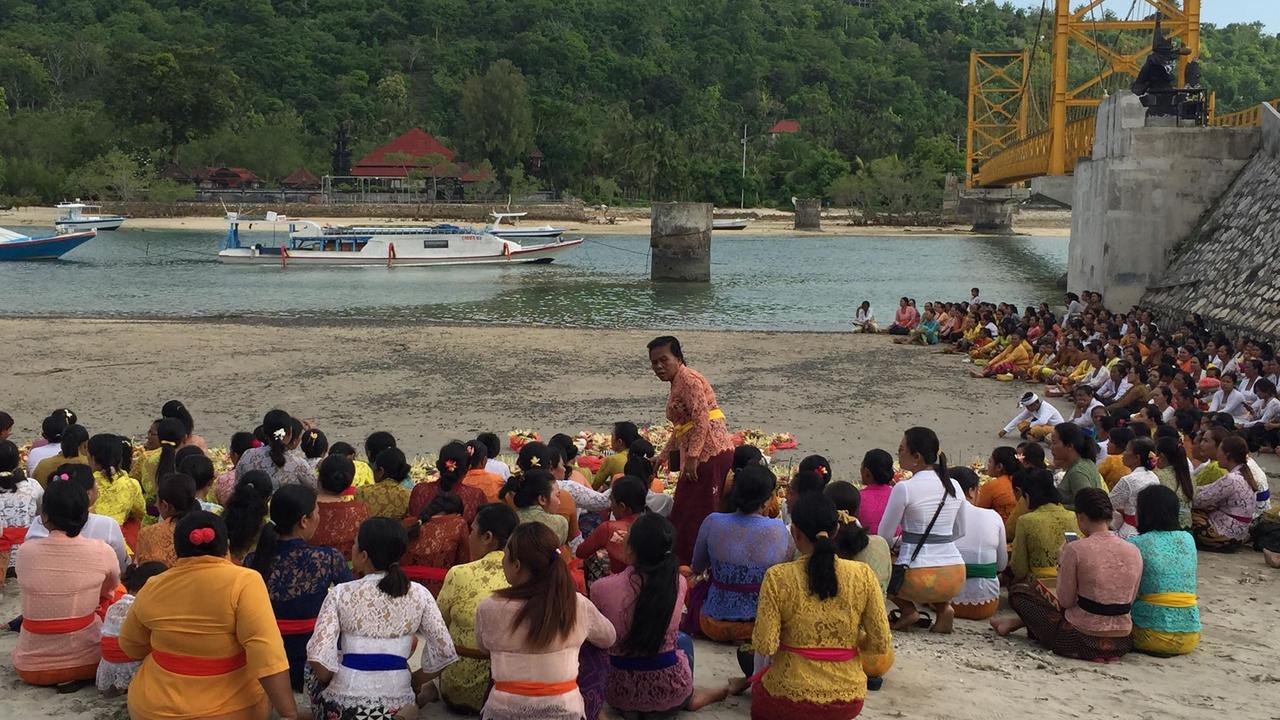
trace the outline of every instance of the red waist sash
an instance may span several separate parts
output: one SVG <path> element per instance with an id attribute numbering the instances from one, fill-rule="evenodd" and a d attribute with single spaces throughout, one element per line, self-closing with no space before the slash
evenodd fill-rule
<path id="1" fill-rule="evenodd" d="M 248 657 L 242 652 L 235 656 L 220 658 L 206 658 L 173 654 L 153 649 L 150 654 L 151 658 L 163 669 L 174 674 L 195 677 L 210 677 L 228 674 L 246 666 Z"/>
<path id="2" fill-rule="evenodd" d="M 1123 522 L 1136 528 L 1138 523 L 1136 515 L 1122 514 Z"/>
<path id="3" fill-rule="evenodd" d="M 757 583 L 748 584 L 723 582 L 712 576 L 710 580 L 712 586 L 721 590 L 726 591 L 746 594 L 751 593 L 758 593 L 761 588 L 761 584 Z"/>
<path id="4" fill-rule="evenodd" d="M 124 653 L 119 644 L 118 637 L 104 635 L 101 637 L 100 646 L 102 659 L 108 662 L 120 664 L 130 663 L 136 660 L 125 653 Z"/>
<path id="5" fill-rule="evenodd" d="M 1246 524 L 1250 524 L 1254 521 L 1252 517 L 1247 517 L 1239 516 L 1224 512 L 1224 514 L 1233 519 L 1239 522 Z"/>
<path id="6" fill-rule="evenodd" d="M 48 620 L 38 620 L 30 618 L 24 618 L 22 622 L 22 629 L 34 634 L 49 635 L 65 634 L 78 631 L 91 625 L 96 615 L 91 614 L 84 617 Z"/>
<path id="7" fill-rule="evenodd" d="M 851 661 L 859 657 L 859 651 L 855 648 L 796 648 L 783 644 L 779 644 L 778 653 L 787 652 L 804 658 L 820 662 L 846 662 Z M 749 684 L 757 685 L 769 668 L 766 667 L 749 678 Z"/>
<path id="8" fill-rule="evenodd" d="M 565 694 L 573 691 L 578 688 L 577 678 L 573 678 L 560 682 L 497 681 L 493 685 L 494 689 L 505 693 L 530 697 L 546 697 Z"/>
<path id="9" fill-rule="evenodd" d="M 448 572 L 448 568 L 441 568 L 426 566 L 407 565 L 401 567 L 402 570 L 410 580 L 416 581 L 421 583 L 432 582 L 443 582 Z"/>
<path id="10" fill-rule="evenodd" d="M 282 635 L 301 635 L 313 633 L 316 625 L 317 618 L 309 618 L 305 619 L 277 619 L 276 623 Z"/>
<path id="11" fill-rule="evenodd" d="M 29 528 L 23 527 L 5 527 L 0 533 L 0 552 L 6 552 L 12 549 L 14 546 L 21 545 L 25 540 Z"/>

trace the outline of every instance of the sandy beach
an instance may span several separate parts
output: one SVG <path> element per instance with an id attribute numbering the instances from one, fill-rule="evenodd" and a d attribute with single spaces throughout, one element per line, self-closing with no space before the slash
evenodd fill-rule
<path id="1" fill-rule="evenodd" d="M 746 236 L 802 234 L 809 235 L 902 236 L 941 234 L 952 235 L 972 234 L 968 225 L 895 226 L 857 225 L 851 222 L 845 212 L 830 210 L 824 213 L 822 231 L 795 231 L 791 214 L 767 208 L 755 208 L 739 211 L 717 209 L 717 217 L 730 216 L 755 217 L 745 230 L 717 232 L 716 237 L 728 238 Z M 618 208 L 616 222 L 609 224 L 598 218 L 596 222 L 553 222 L 558 226 L 566 228 L 568 236 L 648 235 L 650 229 L 647 208 Z M 1015 218 L 1016 233 L 1046 237 L 1070 237 L 1070 210 L 1025 210 Z M 131 217 L 124 228 L 136 230 L 169 230 L 226 232 L 226 220 L 220 214 L 204 217 Z M 323 224 L 346 225 L 406 225 L 449 221 L 446 211 L 436 217 L 419 220 L 379 217 L 326 217 L 322 206 L 316 206 L 316 213 L 305 218 Z M 9 212 L 0 212 L 0 225 L 33 225 L 51 227 L 56 217 L 55 209 L 42 207 L 22 207 Z M 543 224 L 541 220 L 530 217 L 526 223 Z"/>
<path id="2" fill-rule="evenodd" d="M 433 452 L 446 440 L 484 430 L 537 429 L 543 434 L 607 429 L 612 420 L 659 421 L 667 390 L 649 371 L 644 346 L 655 332 L 377 324 L 176 322 L 0 319 L 9 370 L 0 407 L 16 417 L 15 442 L 32 439 L 40 419 L 56 406 L 71 405 L 89 431 L 141 435 L 166 399 L 181 398 L 197 417 L 197 431 L 213 445 L 225 445 L 232 431 L 252 428 L 264 411 L 277 405 L 314 422 L 333 440 L 357 442 L 375 428 L 392 431 L 409 454 Z M 895 635 L 897 661 L 882 691 L 869 695 L 863 717 L 998 720 L 1006 718 L 1274 718 L 1280 636 L 1274 625 L 1280 606 L 1280 574 L 1265 567 L 1258 553 L 1244 552 L 1231 556 L 1200 555 L 1200 600 L 1205 630 L 1200 648 L 1191 656 L 1163 661 L 1135 654 L 1116 664 L 1099 665 L 1063 659 L 1032 645 L 1024 635 L 1000 639 L 983 623 L 958 621 L 955 635 L 943 637 L 920 632 Z M 886 337 L 836 334 L 681 332 L 688 361 L 714 383 L 731 426 L 795 433 L 801 446 L 776 458 L 787 463 L 813 452 L 829 457 L 837 479 L 856 480 L 861 454 L 875 446 L 895 451 L 903 429 L 919 423 L 936 429 L 953 463 L 987 456 L 1025 385 L 971 380 L 957 357 L 890 344 Z M 69 695 L 23 686 L 8 665 L 15 634 L 0 634 L 0 682 L 8 702 L 0 717 L 123 718 L 122 700 L 101 700 L 92 689 Z M 721 685 L 734 671 L 733 648 L 699 642 L 695 661 L 699 685 Z M 696 714 L 707 719 L 747 718 L 748 700 L 733 699 Z M 20 612 L 15 583 L 10 580 L 0 615 L 5 621 Z M 439 705 L 427 708 L 426 717 L 449 717 Z"/>

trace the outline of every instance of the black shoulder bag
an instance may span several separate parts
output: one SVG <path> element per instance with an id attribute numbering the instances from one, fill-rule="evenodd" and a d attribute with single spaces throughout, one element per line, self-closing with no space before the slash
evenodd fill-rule
<path id="1" fill-rule="evenodd" d="M 945 491 L 940 502 L 924 532 L 912 553 L 909 562 L 905 564 L 893 564 L 891 575 L 887 588 L 887 595 L 891 597 L 896 596 L 903 586 L 908 568 L 916 559 L 922 548 L 926 543 L 937 520 L 948 496 Z"/>

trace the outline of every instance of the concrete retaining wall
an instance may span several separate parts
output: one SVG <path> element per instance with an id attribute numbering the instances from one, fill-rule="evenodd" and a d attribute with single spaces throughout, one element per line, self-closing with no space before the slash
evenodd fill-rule
<path id="1" fill-rule="evenodd" d="M 1120 309 L 1139 303 L 1148 288 L 1157 284 L 1164 275 L 1175 247 L 1190 235 L 1247 164 L 1260 144 L 1258 130 L 1227 128 L 1166 128 L 1144 127 L 1145 110 L 1131 93 L 1123 92 L 1109 98 L 1100 108 L 1093 157 L 1077 164 L 1068 268 L 1068 289 L 1074 292 L 1100 291 L 1109 307 Z"/>

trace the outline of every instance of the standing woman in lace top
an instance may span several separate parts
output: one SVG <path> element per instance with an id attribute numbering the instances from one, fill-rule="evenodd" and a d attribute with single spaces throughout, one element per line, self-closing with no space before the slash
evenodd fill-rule
<path id="1" fill-rule="evenodd" d="M 458 657 L 435 600 L 426 588 L 410 581 L 398 564 L 407 547 L 406 533 L 398 521 L 377 516 L 362 523 L 353 551 L 353 567 L 361 579 L 332 587 L 321 608 L 315 631 L 306 649 L 315 686 L 311 690 L 313 713 L 328 720 L 389 720 L 405 709 L 415 706 L 420 689 Z M 415 650 L 415 638 L 421 638 L 421 670 L 410 673 L 409 660 Z"/>
<path id="2" fill-rule="evenodd" d="M 677 461 L 680 474 L 670 519 L 677 529 L 676 554 L 685 565 L 691 563 L 695 541 L 703 520 L 717 508 L 719 495 L 732 464 L 734 445 L 726 428 L 725 415 L 718 404 L 714 390 L 704 376 L 687 366 L 679 340 L 669 335 L 654 339 L 648 345 L 649 358 L 653 372 L 658 379 L 671 384 L 665 417 L 674 424 L 674 432 L 661 457 L 674 468 Z"/>

